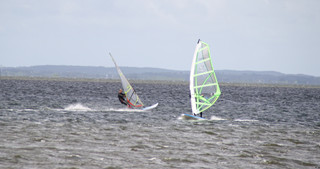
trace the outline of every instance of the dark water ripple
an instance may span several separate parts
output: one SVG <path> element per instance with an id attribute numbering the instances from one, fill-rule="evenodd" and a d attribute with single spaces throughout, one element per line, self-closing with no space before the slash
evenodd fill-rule
<path id="1" fill-rule="evenodd" d="M 320 168 L 320 88 L 314 88 L 235 86 L 229 85 L 221 86 L 222 94 L 216 105 L 204 114 L 209 119 L 212 115 L 214 120 L 197 122 L 188 122 L 177 119 L 181 113 L 191 113 L 187 84 L 169 83 L 135 83 L 134 86 L 146 106 L 159 102 L 159 107 L 150 112 L 128 111 L 119 104 L 116 96 L 120 84 L 115 82 L 61 81 L 29 80 L 1 80 L 0 82 L 0 168 Z"/>

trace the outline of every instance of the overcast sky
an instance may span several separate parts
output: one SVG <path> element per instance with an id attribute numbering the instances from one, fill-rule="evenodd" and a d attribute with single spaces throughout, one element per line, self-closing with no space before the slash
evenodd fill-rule
<path id="1" fill-rule="evenodd" d="M 106 50 L 112 53 L 119 66 L 152 67 L 179 70 L 189 70 L 196 43 L 199 38 L 210 45 L 215 69 L 220 70 L 230 69 L 239 70 L 277 71 L 290 74 L 304 74 L 320 76 L 320 0 L 0 0 L 0 66 L 66 65 L 101 66 L 109 67 L 114 66 L 111 59 L 107 54 Z"/>

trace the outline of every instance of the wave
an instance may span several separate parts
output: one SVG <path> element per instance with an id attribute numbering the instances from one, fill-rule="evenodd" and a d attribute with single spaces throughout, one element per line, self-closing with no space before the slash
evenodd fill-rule
<path id="1" fill-rule="evenodd" d="M 90 108 L 83 105 L 79 103 L 75 103 L 77 104 L 73 104 L 69 105 L 62 110 L 71 111 L 95 111 Z"/>
<path id="2" fill-rule="evenodd" d="M 23 109 L 0 109 L 0 110 L 7 111 L 20 112 L 28 112 L 35 111 L 39 111 L 39 109 L 30 109 L 27 108 Z"/>
<path id="3" fill-rule="evenodd" d="M 144 110 L 138 109 L 123 108 L 118 108 L 120 109 L 114 108 L 108 108 L 101 111 L 109 111 L 124 112 L 144 112 Z"/>
<path id="4" fill-rule="evenodd" d="M 219 121 L 228 120 L 226 119 L 215 116 L 211 116 L 210 120 Z"/>
<path id="5" fill-rule="evenodd" d="M 76 103 L 78 104 L 73 104 L 69 105 L 65 108 L 62 110 L 69 111 L 108 111 L 125 112 L 142 112 L 145 110 L 138 109 L 122 108 L 115 108 L 109 107 L 103 108 L 99 107 L 101 108 L 90 108 L 81 104 L 82 103 Z"/>
<path id="6" fill-rule="evenodd" d="M 41 107 L 37 109 L 0 109 L 0 110 L 5 111 L 22 112 L 26 112 L 44 110 L 52 110 L 60 112 L 73 111 L 104 111 L 111 112 L 109 111 L 124 112 L 147 112 L 147 110 L 137 109 L 124 108 L 120 108 L 104 107 L 106 108 L 101 107 L 97 108 L 91 107 L 91 108 L 84 105 L 80 103 L 75 103 L 77 104 L 71 104 L 64 107 L 66 108 L 55 108 L 45 107 Z"/>
<path id="7" fill-rule="evenodd" d="M 236 119 L 233 121 L 244 122 L 257 122 L 260 120 L 247 119 Z"/>

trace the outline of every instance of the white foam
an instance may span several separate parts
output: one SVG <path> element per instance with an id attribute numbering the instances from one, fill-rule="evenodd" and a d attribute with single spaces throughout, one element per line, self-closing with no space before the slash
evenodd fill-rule
<path id="1" fill-rule="evenodd" d="M 258 122 L 259 120 L 245 119 L 236 119 L 233 121 L 244 122 Z"/>
<path id="2" fill-rule="evenodd" d="M 112 108 L 110 108 L 103 111 L 110 111 L 125 112 L 142 112 L 145 110 L 137 109 L 123 108 L 118 109 Z"/>
<path id="3" fill-rule="evenodd" d="M 184 120 L 183 114 L 176 119 L 180 120 Z"/>
<path id="4" fill-rule="evenodd" d="M 68 106 L 65 108 L 64 109 L 64 110 L 71 111 L 91 111 L 93 110 L 79 103 L 76 104 L 72 104 Z"/>
<path id="5" fill-rule="evenodd" d="M 67 106 L 63 109 L 52 109 L 63 113 L 65 113 L 67 111 L 104 111 L 111 112 L 109 111 L 124 112 L 146 112 L 146 110 L 138 109 L 122 108 L 103 107 L 95 108 L 90 108 L 81 104 L 82 103 L 78 103 L 76 104 L 72 104 Z"/>
<path id="6" fill-rule="evenodd" d="M 215 116 L 211 116 L 210 120 L 220 121 L 225 120 L 226 120 L 226 119 Z"/>
<path id="7" fill-rule="evenodd" d="M 15 111 L 15 109 L 0 109 L 0 110 L 9 111 Z"/>
<path id="8" fill-rule="evenodd" d="M 39 110 L 35 109 L 0 109 L 1 110 L 7 111 L 11 111 L 24 112 L 37 111 Z"/>

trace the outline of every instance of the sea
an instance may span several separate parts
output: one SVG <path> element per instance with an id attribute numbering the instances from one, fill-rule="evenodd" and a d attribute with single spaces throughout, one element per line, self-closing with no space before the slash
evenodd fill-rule
<path id="1" fill-rule="evenodd" d="M 180 119 L 181 113 L 191 114 L 188 82 L 162 81 L 133 81 L 132 84 L 143 103 L 147 106 L 159 103 L 158 107 L 150 111 L 132 110 L 121 105 L 116 95 L 121 86 L 120 81 L 85 79 L 55 79 L 1 78 L 0 85 L 0 168 L 20 169 L 31 168 L 51 169 L 104 168 L 108 169 L 133 168 L 150 168 L 154 169 L 171 168 L 220 168 L 266 169 L 283 168 L 320 168 L 320 87 L 308 86 L 263 85 L 241 84 L 220 84 L 222 93 L 216 104 L 202 114 L 208 120 L 194 121 L 188 121 Z"/>

